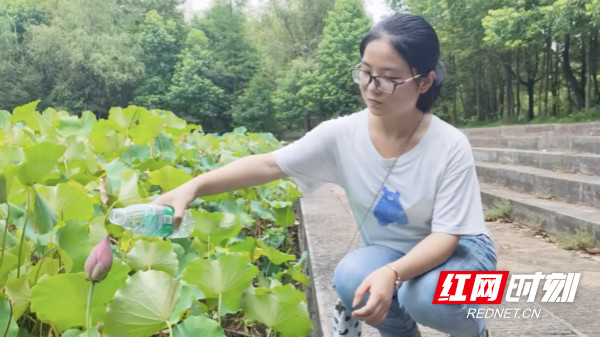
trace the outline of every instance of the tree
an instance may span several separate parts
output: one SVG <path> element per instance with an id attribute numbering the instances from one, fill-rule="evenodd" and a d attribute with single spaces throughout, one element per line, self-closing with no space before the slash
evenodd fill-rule
<path id="1" fill-rule="evenodd" d="M 197 29 L 190 29 L 183 50 L 178 57 L 179 61 L 174 74 L 167 98 L 171 109 L 181 115 L 189 121 L 195 123 L 200 123 L 207 132 L 219 132 L 226 131 L 230 128 L 231 116 L 226 113 L 228 108 L 225 91 L 217 86 L 207 75 L 214 61 L 209 51 L 210 47 L 209 41 L 202 31 Z"/>
<path id="2" fill-rule="evenodd" d="M 351 113 L 357 110 L 362 104 L 358 89 L 351 79 L 350 69 L 360 61 L 359 46 L 362 39 L 368 31 L 371 24 L 363 9 L 361 1 L 357 0 L 337 0 L 335 8 L 328 15 L 321 40 L 318 46 L 317 61 L 318 65 L 317 84 L 320 88 L 321 96 L 319 97 L 321 104 L 315 105 L 320 109 L 312 113 L 324 118 Z"/>
<path id="3" fill-rule="evenodd" d="M 144 77 L 140 85 L 135 91 L 136 96 L 132 103 L 149 108 L 167 108 L 169 104 L 166 98 L 177 60 L 177 56 L 181 50 L 184 39 L 185 29 L 183 19 L 180 15 L 170 19 L 164 19 L 156 10 L 152 10 L 146 13 L 145 18 L 139 28 L 139 32 L 137 35 L 137 40 L 142 50 L 141 59 L 144 64 Z"/>

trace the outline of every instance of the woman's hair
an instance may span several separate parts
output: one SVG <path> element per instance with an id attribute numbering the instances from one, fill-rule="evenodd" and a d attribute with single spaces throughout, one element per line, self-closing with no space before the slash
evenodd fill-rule
<path id="1" fill-rule="evenodd" d="M 434 29 L 426 20 L 419 16 L 408 14 L 395 14 L 385 18 L 374 26 L 363 39 L 360 45 L 360 55 L 363 56 L 367 45 L 374 40 L 383 39 L 387 40 L 396 51 L 401 55 L 411 68 L 411 72 L 414 67 L 422 77 L 426 77 L 431 71 L 435 71 L 435 80 L 433 84 L 426 93 L 421 94 L 417 102 L 417 108 L 424 112 L 429 112 L 435 101 L 439 96 L 444 79 L 445 73 L 443 68 L 439 61 L 440 50 L 438 37 Z"/>

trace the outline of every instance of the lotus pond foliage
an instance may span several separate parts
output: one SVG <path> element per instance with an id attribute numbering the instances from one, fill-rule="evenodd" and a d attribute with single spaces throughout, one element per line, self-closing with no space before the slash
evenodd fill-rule
<path id="1" fill-rule="evenodd" d="M 310 279 L 302 272 L 307 254 L 298 252 L 294 240 L 296 228 L 294 205 L 300 194 L 293 182 L 285 179 L 252 188 L 198 198 L 189 206 L 196 224 L 190 237 L 171 240 L 134 234 L 107 221 L 107 213 L 114 208 L 148 202 L 199 174 L 216 168 L 243 156 L 271 151 L 281 145 L 272 134 L 249 133 L 242 127 L 221 135 L 204 133 L 200 125 L 189 124 L 169 111 L 147 109 L 135 106 L 111 109 L 106 119 L 98 119 L 89 110 L 77 115 L 49 108 L 39 113 L 37 100 L 9 111 L 0 111 L 0 323 L 0 336 L 131 337 L 167 336 L 307 336 L 312 330 L 304 290 Z"/>

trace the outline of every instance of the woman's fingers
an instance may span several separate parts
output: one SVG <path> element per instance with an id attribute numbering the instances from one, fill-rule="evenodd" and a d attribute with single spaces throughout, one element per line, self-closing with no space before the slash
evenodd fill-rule
<path id="1" fill-rule="evenodd" d="M 370 288 L 370 282 L 368 282 L 368 279 L 365 279 L 360 285 L 355 292 L 353 301 L 352 306 L 352 307 L 356 307 L 362 300 L 364 296 Z"/>

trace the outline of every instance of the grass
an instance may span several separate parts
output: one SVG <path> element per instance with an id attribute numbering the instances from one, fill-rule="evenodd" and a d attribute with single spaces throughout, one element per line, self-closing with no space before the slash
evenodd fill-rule
<path id="1" fill-rule="evenodd" d="M 595 246 L 596 238 L 595 231 L 591 229 L 582 228 L 577 228 L 575 233 L 567 232 L 560 232 L 556 234 L 557 242 L 558 240 L 559 245 L 565 249 L 570 250 L 592 248 Z"/>
<path id="2" fill-rule="evenodd" d="M 499 220 L 511 222 L 513 218 L 512 213 L 512 207 L 511 202 L 505 199 L 496 200 L 490 209 L 486 210 L 484 213 L 485 221 L 499 221 Z"/>

